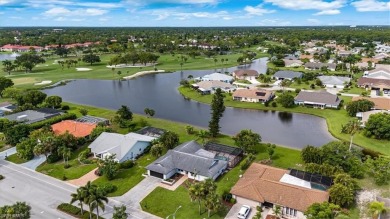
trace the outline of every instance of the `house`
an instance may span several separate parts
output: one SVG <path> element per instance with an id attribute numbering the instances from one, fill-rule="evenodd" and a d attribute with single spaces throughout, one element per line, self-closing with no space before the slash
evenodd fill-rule
<path id="1" fill-rule="evenodd" d="M 335 71 L 336 69 L 336 63 L 328 63 L 312 62 L 307 62 L 309 63 L 305 63 L 305 69 L 310 70 L 320 70 L 323 68 L 321 67 L 326 67 L 327 69 L 331 71 Z"/>
<path id="2" fill-rule="evenodd" d="M 147 126 L 135 132 L 138 134 L 145 135 L 150 137 L 159 138 L 166 132 L 166 130 L 158 128 Z"/>
<path id="3" fill-rule="evenodd" d="M 389 113 L 389 111 L 383 110 L 370 110 L 372 111 L 362 112 L 358 112 L 356 115 L 356 116 L 361 122 L 361 126 L 364 127 L 366 122 L 367 122 L 370 116 L 374 114 L 381 113 Z"/>
<path id="4" fill-rule="evenodd" d="M 376 67 L 376 69 L 369 71 L 365 71 L 363 77 L 378 79 L 381 79 L 390 80 L 390 68 L 387 67 L 387 66 L 380 66 L 378 63 Z M 389 66 L 390 67 L 390 64 Z"/>
<path id="5" fill-rule="evenodd" d="M 388 98 L 378 97 L 378 98 L 360 97 L 354 97 L 353 96 L 352 101 L 362 100 L 360 99 L 365 99 L 370 101 L 374 103 L 374 110 L 385 110 L 390 111 L 390 99 Z"/>
<path id="6" fill-rule="evenodd" d="M 252 89 L 238 89 L 232 94 L 233 100 L 238 101 L 247 102 L 251 102 L 262 103 L 270 101 L 274 96 L 274 92 L 269 90 L 254 88 L 250 88 Z"/>
<path id="7" fill-rule="evenodd" d="M 17 52 L 29 52 L 27 51 L 33 50 L 37 52 L 41 52 L 44 48 L 39 46 L 26 46 L 16 45 L 8 44 L 1 47 L 0 46 L 0 51 Z"/>
<path id="8" fill-rule="evenodd" d="M 322 84 L 327 87 L 330 88 L 344 88 L 346 84 L 350 83 L 350 81 L 351 79 L 347 77 L 333 76 L 319 76 L 318 79 L 321 80 Z"/>
<path id="9" fill-rule="evenodd" d="M 364 77 L 362 77 L 358 79 L 357 85 L 360 87 L 366 88 L 367 89 L 384 91 L 385 90 L 390 90 L 390 80 L 384 79 L 380 79 Z"/>
<path id="10" fill-rule="evenodd" d="M 75 137 L 80 138 L 89 136 L 95 128 L 96 128 L 97 124 L 91 123 L 87 123 L 70 120 L 64 120 L 51 126 L 53 131 L 56 135 L 60 135 L 65 133 L 67 132 Z"/>
<path id="11" fill-rule="evenodd" d="M 217 155 L 215 156 L 224 159 L 228 162 L 228 167 L 231 168 L 235 167 L 242 159 L 243 157 L 243 150 L 237 147 L 234 147 L 217 143 L 213 142 L 208 142 L 204 145 L 204 149 Z"/>
<path id="12" fill-rule="evenodd" d="M 180 145 L 173 149 L 169 150 L 166 154 L 147 166 L 148 175 L 163 179 L 168 179 L 177 173 L 185 175 L 188 175 L 188 178 L 197 180 L 202 181 L 209 178 L 214 180 L 226 170 L 228 166 L 228 162 L 222 158 L 216 156 L 216 154 L 205 150 L 202 146 L 195 141 L 190 141 Z"/>
<path id="13" fill-rule="evenodd" d="M 382 60 L 386 58 L 390 57 L 388 54 L 384 53 L 378 53 L 380 54 L 376 54 L 373 58 L 378 60 Z"/>
<path id="14" fill-rule="evenodd" d="M 283 219 L 284 218 L 305 218 L 304 213 L 311 204 L 326 202 L 329 200 L 329 193 L 318 188 L 319 187 L 327 188 L 324 185 L 305 180 L 298 175 L 301 174 L 308 176 L 308 179 L 312 179 L 316 176 L 323 176 L 295 170 L 287 170 L 273 167 L 257 163 L 253 163 L 245 172 L 235 185 L 233 187 L 230 192 L 237 201 L 238 203 L 245 204 L 253 207 L 260 206 L 273 209 L 276 206 L 280 206 Z"/>
<path id="15" fill-rule="evenodd" d="M 227 92 L 228 93 L 232 92 L 237 89 L 236 88 L 235 86 L 229 83 L 222 82 L 218 81 L 202 81 L 195 84 L 192 84 L 192 86 L 195 90 L 196 89 L 203 94 L 210 94 L 214 93 L 216 89 L 220 88 L 223 92 Z"/>
<path id="16" fill-rule="evenodd" d="M 298 67 L 302 66 L 303 62 L 300 60 L 296 59 L 292 60 L 294 59 L 283 59 L 284 63 L 285 63 L 285 67 Z"/>
<path id="17" fill-rule="evenodd" d="M 41 108 L 43 109 L 32 110 L 28 110 L 8 115 L 7 115 L 3 117 L 11 121 L 15 121 L 27 124 L 30 124 L 48 119 L 63 114 L 62 112 L 54 109 L 46 108 Z"/>
<path id="18" fill-rule="evenodd" d="M 340 51 L 336 54 L 341 57 L 346 57 L 353 54 L 353 52 L 351 51 Z"/>
<path id="19" fill-rule="evenodd" d="M 94 155 L 94 157 L 102 159 L 106 157 L 111 155 L 115 155 L 115 159 L 119 162 L 123 162 L 127 160 L 133 160 L 143 153 L 144 151 L 150 144 L 155 138 L 148 136 L 135 133 L 129 133 L 125 135 L 114 133 L 104 132 L 98 136 L 88 147 Z"/>
<path id="20" fill-rule="evenodd" d="M 233 73 L 233 77 L 237 79 L 244 80 L 255 80 L 259 75 L 259 73 L 255 70 L 235 70 Z"/>
<path id="21" fill-rule="evenodd" d="M 292 71 L 288 71 L 282 70 L 284 71 L 278 71 L 272 76 L 277 80 L 283 80 L 285 79 L 292 80 L 296 78 L 302 79 L 301 78 L 303 77 L 303 73 L 299 72 Z"/>
<path id="22" fill-rule="evenodd" d="M 309 106 L 315 108 L 322 108 L 320 109 L 329 108 L 338 108 L 340 104 L 341 100 L 338 96 L 325 91 L 314 92 L 306 91 L 301 91 L 295 98 L 295 104 L 300 105 Z"/>
<path id="23" fill-rule="evenodd" d="M 313 60 L 314 59 L 314 55 L 306 55 L 302 54 L 301 56 L 300 54 L 300 60 L 307 59 L 309 60 Z"/>
<path id="24" fill-rule="evenodd" d="M 77 119 L 74 120 L 78 122 L 88 123 L 105 125 L 109 125 L 110 123 L 111 122 L 107 119 L 93 116 L 88 115 L 84 116 L 83 116 Z"/>
<path id="25" fill-rule="evenodd" d="M 229 83 L 233 82 L 234 78 L 231 76 L 225 74 L 217 73 L 211 73 L 213 74 L 206 75 L 202 77 L 195 78 L 196 81 L 218 81 L 222 82 Z"/>

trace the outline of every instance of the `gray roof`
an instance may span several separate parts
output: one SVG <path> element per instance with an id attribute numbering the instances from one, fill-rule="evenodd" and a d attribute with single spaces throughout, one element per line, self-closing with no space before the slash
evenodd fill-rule
<path id="1" fill-rule="evenodd" d="M 231 76 L 225 74 L 217 73 L 211 73 L 213 74 L 206 75 L 202 77 L 200 77 L 195 79 L 202 80 L 219 81 L 232 81 L 234 78 Z"/>
<path id="2" fill-rule="evenodd" d="M 155 139 L 155 138 L 135 133 L 129 133 L 125 135 L 114 133 L 103 132 L 100 136 L 93 141 L 88 147 L 93 153 L 100 154 L 106 153 L 115 154 L 117 159 L 120 161 L 131 149 L 137 142 L 150 142 Z"/>
<path id="3" fill-rule="evenodd" d="M 192 141 L 181 144 L 177 147 L 173 149 L 168 151 L 165 155 L 161 157 L 154 162 L 147 166 L 146 169 L 164 174 L 168 173 L 175 169 L 181 169 L 190 172 L 196 173 L 202 176 L 210 177 L 211 178 L 216 175 L 219 171 L 227 166 L 227 161 L 220 160 L 214 159 L 215 154 L 207 151 L 202 148 L 196 141 Z"/>
<path id="4" fill-rule="evenodd" d="M 274 77 L 287 79 L 300 78 L 303 76 L 303 73 L 299 72 L 291 71 L 279 71 L 274 74 Z"/>
<path id="5" fill-rule="evenodd" d="M 332 76 L 320 76 L 317 78 L 321 80 L 323 84 L 338 85 L 343 85 L 350 82 L 350 78 L 346 77 Z"/>
<path id="6" fill-rule="evenodd" d="M 31 124 L 37 122 L 42 121 L 49 118 L 60 115 L 61 113 L 62 112 L 55 110 L 44 109 L 40 110 L 28 110 L 21 112 L 16 113 L 4 116 L 4 118 L 9 119 L 7 120 L 21 122 L 27 124 Z"/>
<path id="7" fill-rule="evenodd" d="M 305 63 L 305 67 L 308 68 L 322 69 L 320 68 L 324 66 L 331 69 L 335 69 L 336 68 L 336 64 L 334 63 L 328 63 L 312 62 L 307 62 L 309 63 Z"/>
<path id="8" fill-rule="evenodd" d="M 296 102 L 297 101 L 303 101 L 315 103 L 321 103 L 329 105 L 339 105 L 341 100 L 340 100 L 338 96 L 325 91 L 316 92 L 302 91 L 295 97 Z"/>
<path id="9" fill-rule="evenodd" d="M 76 121 L 86 123 L 90 123 L 97 124 L 101 123 L 108 124 L 109 122 L 109 120 L 104 118 L 96 117 L 87 115 L 85 116 L 84 116 L 75 120 Z"/>
<path id="10" fill-rule="evenodd" d="M 219 88 L 223 90 L 235 89 L 236 87 L 233 85 L 232 84 L 219 81 L 201 81 L 196 84 L 198 87 L 207 90 L 213 90 Z"/>

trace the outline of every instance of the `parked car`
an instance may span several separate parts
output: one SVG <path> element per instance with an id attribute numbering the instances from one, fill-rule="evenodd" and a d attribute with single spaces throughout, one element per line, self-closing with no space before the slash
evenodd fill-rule
<path id="1" fill-rule="evenodd" d="M 241 219 L 246 219 L 248 216 L 251 210 L 251 207 L 247 205 L 243 205 L 240 210 L 238 214 L 238 218 Z"/>

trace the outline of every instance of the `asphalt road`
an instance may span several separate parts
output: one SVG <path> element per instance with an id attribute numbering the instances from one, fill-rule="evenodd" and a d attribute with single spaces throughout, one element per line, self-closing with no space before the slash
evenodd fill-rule
<path id="1" fill-rule="evenodd" d="M 32 207 L 31 214 L 31 218 L 44 219 L 69 218 L 71 217 L 55 209 L 61 203 L 70 201 L 70 194 L 75 192 L 77 188 L 76 187 L 56 179 L 23 167 L 0 159 L 0 174 L 6 177 L 5 179 L 0 181 L 0 206 L 13 204 L 17 201 L 23 201 L 28 203 Z M 127 205 L 127 213 L 129 214 L 129 218 L 142 219 L 151 219 L 156 217 L 138 209 L 135 206 Z M 106 206 L 105 212 L 100 215 L 106 218 L 112 218 L 113 208 L 112 206 L 120 206 L 122 203 L 112 199 L 109 202 Z"/>

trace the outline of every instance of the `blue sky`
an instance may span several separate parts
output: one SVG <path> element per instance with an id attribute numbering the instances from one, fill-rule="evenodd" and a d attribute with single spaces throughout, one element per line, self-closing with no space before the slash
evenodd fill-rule
<path id="1" fill-rule="evenodd" d="M 390 25 L 390 0 L 385 0 L 114 0 L 110 1 L 88 0 L 0 0 L 0 26 L 285 26 L 318 25 Z"/>

